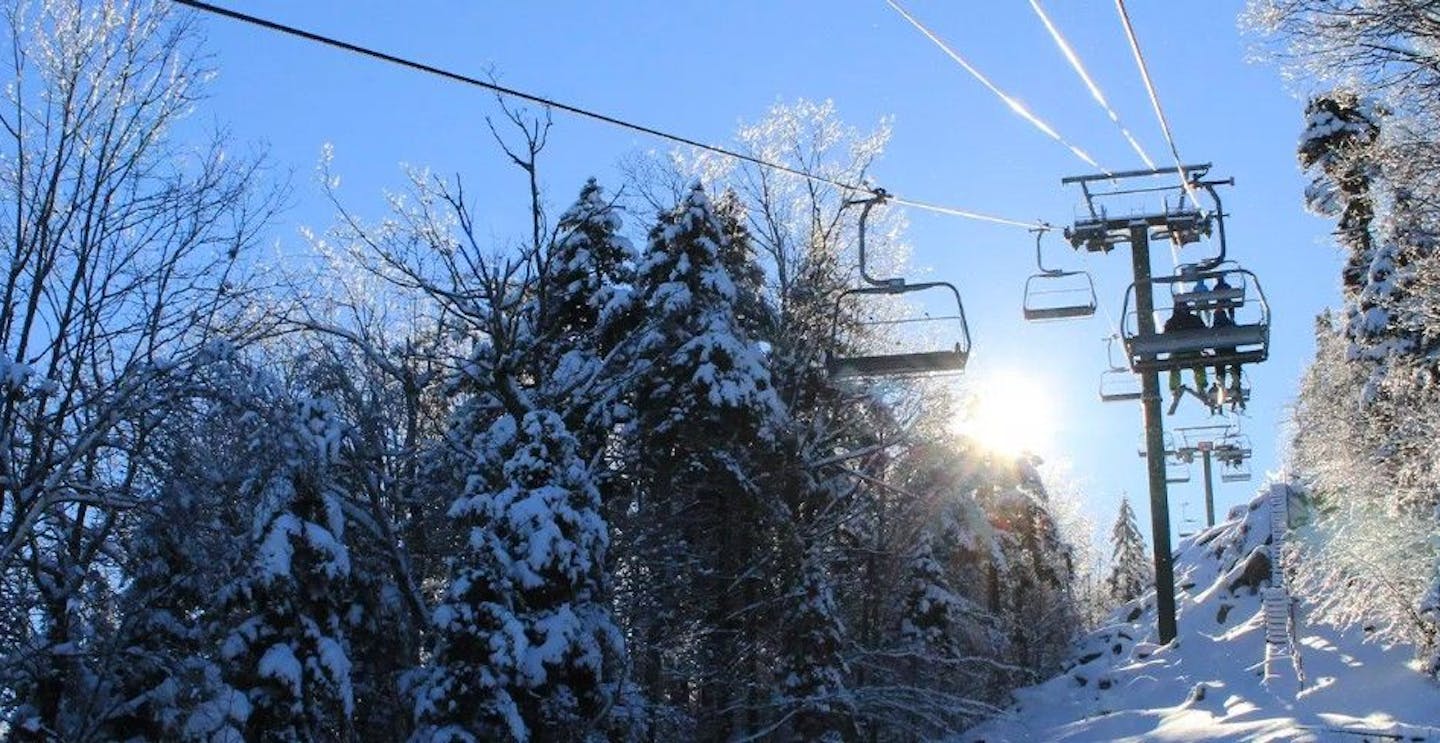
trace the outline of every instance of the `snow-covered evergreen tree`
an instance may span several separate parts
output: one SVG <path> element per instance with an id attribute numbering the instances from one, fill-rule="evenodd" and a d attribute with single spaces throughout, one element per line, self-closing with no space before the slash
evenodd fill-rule
<path id="1" fill-rule="evenodd" d="M 575 441 L 554 412 L 529 412 L 518 423 L 505 415 L 473 443 L 477 466 L 464 495 L 454 502 L 450 516 L 470 525 L 467 544 L 434 619 L 438 638 L 430 665 L 419 673 L 416 685 L 417 740 L 582 740 L 599 735 L 593 727 L 610 702 L 621 640 L 602 601 L 603 569 L 608 538 L 599 513 L 598 496 L 584 463 L 577 458 Z"/>
<path id="2" fill-rule="evenodd" d="M 926 532 L 921 537 L 913 556 L 907 566 L 899 636 L 903 644 L 921 656 L 952 659 L 965 655 L 962 622 L 970 609 L 967 602 L 953 591 L 943 568 L 935 558 L 930 535 Z"/>
<path id="3" fill-rule="evenodd" d="M 735 307 L 740 328 L 750 340 L 770 344 L 774 341 L 778 328 L 779 318 L 766 292 L 764 272 L 757 259 L 755 242 L 749 233 L 747 210 L 738 193 L 727 189 L 715 200 L 714 209 L 724 239 L 721 243 L 719 260 L 735 286 Z"/>
<path id="4" fill-rule="evenodd" d="M 252 707 L 248 697 L 225 682 L 214 645 L 212 601 L 231 571 L 243 570 L 236 537 L 239 532 L 230 521 L 236 509 L 209 494 L 228 492 L 222 486 L 199 492 L 189 487 L 200 483 L 172 482 L 132 541 L 133 579 L 120 606 L 125 614 L 117 638 L 123 649 L 95 693 L 113 698 L 100 721 L 100 736 L 109 740 L 157 740 L 210 741 L 241 740 Z"/>
<path id="5" fill-rule="evenodd" d="M 1008 649 L 1013 663 L 1045 673 L 1059 664 L 1079 626 L 1078 613 L 1070 588 L 1073 578 L 1071 550 L 1061 537 L 1055 518 L 1050 511 L 1047 493 L 1037 470 L 1038 458 L 1023 457 L 991 476 L 995 478 L 977 494 L 996 529 L 996 601 L 990 611 L 999 615 L 1009 637 Z"/>
<path id="6" fill-rule="evenodd" d="M 610 538 L 591 461 L 602 452 L 613 420 L 604 358 L 623 337 L 616 315 L 625 313 L 630 266 L 630 246 L 618 235 L 619 215 L 592 180 L 562 218 L 557 239 L 541 254 L 535 280 L 516 282 L 510 270 L 484 278 L 490 297 L 473 310 L 481 341 L 464 370 L 461 385 L 470 399 L 456 414 L 448 437 L 462 453 L 454 463 L 463 470 L 463 491 L 453 502 L 447 515 L 465 537 L 459 553 L 452 558 L 448 586 L 433 616 L 435 639 L 429 662 L 409 679 L 415 701 L 415 740 L 589 740 L 617 732 L 608 715 L 623 696 L 620 679 L 625 655 L 623 638 L 610 614 L 607 557 Z"/>
<path id="7" fill-rule="evenodd" d="M 1111 558 L 1111 570 L 1106 582 L 1110 597 L 1118 604 L 1122 604 L 1140 596 L 1153 585 L 1152 568 L 1144 540 L 1139 528 L 1135 513 L 1127 496 L 1123 496 L 1119 510 L 1109 538 L 1112 549 Z"/>
<path id="8" fill-rule="evenodd" d="M 635 409 L 621 444 L 627 477 L 633 488 L 625 525 L 634 570 L 643 570 L 647 578 L 625 585 L 638 674 L 649 695 L 660 705 L 654 715 L 681 727 L 651 731 L 663 737 L 688 737 L 693 720 L 729 708 L 742 687 L 727 678 L 737 640 L 749 634 L 744 598 L 757 574 L 749 571 L 772 521 L 762 486 L 775 468 L 776 435 L 787 423 L 759 345 L 745 335 L 737 304 L 737 289 L 722 260 L 730 240 L 704 191 L 697 183 L 675 209 L 663 215 L 651 233 L 637 282 L 644 320 L 632 342 L 626 396 Z M 704 630 L 699 646 L 685 640 L 692 627 Z M 702 686 L 698 704 L 692 701 L 690 687 Z M 734 723 L 708 719 L 707 727 Z"/>
<path id="9" fill-rule="evenodd" d="M 601 358 L 608 355 L 626 331 L 634 276 L 634 249 L 621 232 L 622 225 L 619 207 L 606 199 L 603 189 L 591 178 L 582 188 L 576 202 L 562 214 L 557 225 L 557 235 L 541 256 L 542 265 L 533 308 L 536 338 L 542 348 L 561 353 L 580 350 Z M 549 363 L 555 365 L 559 358 L 550 358 Z"/>
<path id="10" fill-rule="evenodd" d="M 775 425 L 783 419 L 783 410 L 775 394 L 760 346 L 746 335 L 739 319 L 737 288 L 721 257 L 735 250 L 704 189 L 697 183 L 674 210 L 662 216 L 660 224 L 651 231 L 649 249 L 639 269 L 639 283 L 645 311 L 645 326 L 635 344 L 634 356 L 643 367 L 639 386 L 679 404 L 669 408 L 653 405 L 647 411 L 659 434 L 695 422 L 690 413 L 748 418 L 750 425 L 730 435 L 773 437 Z"/>
<path id="11" fill-rule="evenodd" d="M 1317 214 L 1338 219 L 1338 239 L 1349 253 L 1343 273 L 1343 281 L 1348 296 L 1355 296 L 1363 286 L 1374 246 L 1371 230 L 1375 214 L 1373 186 L 1379 174 L 1373 152 L 1380 132 L 1380 114 L 1373 102 L 1347 91 L 1337 91 L 1310 99 L 1306 107 L 1306 120 L 1297 151 L 1300 166 L 1313 174 L 1305 192 L 1306 207 Z"/>
<path id="12" fill-rule="evenodd" d="M 1428 329 L 1427 313 L 1416 294 L 1417 269 L 1434 255 L 1437 238 L 1436 218 L 1417 189 L 1429 187 L 1413 183 L 1414 169 L 1384 136 L 1394 122 L 1381 129 L 1388 113 L 1381 106 L 1354 93 L 1341 90 L 1313 98 L 1307 106 L 1306 126 L 1299 144 L 1300 165 L 1316 173 L 1306 191 L 1306 203 L 1315 213 L 1338 218 L 1337 240 L 1348 253 L 1342 276 L 1346 303 L 1344 331 L 1350 342 L 1349 358 L 1367 365 L 1370 375 L 1360 396 L 1367 404 L 1379 397 L 1382 384 L 1395 364 L 1424 364 L 1435 378 L 1434 362 L 1440 342 L 1436 333 Z"/>
<path id="13" fill-rule="evenodd" d="M 255 475 L 244 485 L 244 494 L 255 504 L 249 573 L 222 593 L 221 602 L 233 622 L 220 650 L 228 682 L 247 696 L 251 708 L 245 736 L 282 740 L 309 740 L 348 736 L 355 703 L 344 627 L 349 598 L 350 558 L 344 540 L 345 519 L 331 467 L 339 456 L 346 428 L 327 399 L 302 399 L 286 419 L 262 423 L 258 417 L 251 452 L 257 458 Z"/>
<path id="14" fill-rule="evenodd" d="M 812 548 L 806 554 L 800 569 L 800 594 L 783 622 L 785 652 L 778 670 L 781 708 L 792 715 L 792 740 L 834 743 L 855 739 L 857 732 L 855 703 L 846 686 L 847 667 L 844 658 L 844 636 L 833 594 L 832 583 L 820 551 Z"/>

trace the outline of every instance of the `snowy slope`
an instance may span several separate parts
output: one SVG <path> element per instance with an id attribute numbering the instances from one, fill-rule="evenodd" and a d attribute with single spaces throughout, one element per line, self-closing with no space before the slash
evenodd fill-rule
<path id="1" fill-rule="evenodd" d="M 1303 601 L 1294 607 L 1293 655 L 1285 645 L 1267 646 L 1262 598 L 1270 587 L 1271 506 L 1296 502 L 1286 485 L 1268 485 L 1247 505 L 1232 510 L 1228 521 L 1181 541 L 1177 553 L 1176 572 L 1179 636 L 1174 644 L 1157 648 L 1153 595 L 1117 610 L 1110 624 L 1081 641 L 1066 673 L 1044 683 L 1015 692 L 1015 704 L 1006 713 L 954 738 L 965 743 L 1012 741 L 1391 740 L 1440 741 L 1440 688 L 1410 667 L 1411 649 L 1365 642 L 1363 629 L 1344 631 L 1306 624 Z M 1270 630 L 1284 636 L 1284 619 Z M 1284 594 L 1274 597 L 1283 618 Z"/>

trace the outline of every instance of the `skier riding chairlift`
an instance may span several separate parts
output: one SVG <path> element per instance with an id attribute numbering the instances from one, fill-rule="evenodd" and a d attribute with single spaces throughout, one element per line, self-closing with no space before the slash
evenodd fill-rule
<path id="1" fill-rule="evenodd" d="M 1229 403 L 1233 409 L 1243 410 L 1245 402 L 1242 388 L 1241 365 L 1236 362 L 1228 366 L 1223 363 L 1217 363 L 1214 367 L 1217 382 L 1212 390 L 1212 397 L 1220 404 Z M 1235 302 L 1229 299 L 1225 299 L 1218 302 L 1213 312 L 1210 327 L 1217 330 L 1235 326 L 1234 315 Z M 1232 288 L 1222 275 L 1217 278 L 1213 291 L 1218 294 Z M 1237 350 L 1233 347 L 1215 349 L 1217 356 L 1232 356 Z M 1227 385 L 1227 370 L 1230 377 L 1230 384 Z"/>
<path id="2" fill-rule="evenodd" d="M 1175 305 L 1170 316 L 1164 323 L 1162 332 L 1167 333 L 1208 328 L 1204 320 L 1197 315 L 1189 304 L 1182 302 Z M 1213 410 L 1214 406 L 1206 395 L 1208 384 L 1207 375 L 1202 352 L 1183 352 L 1183 358 L 1193 358 L 1200 362 L 1189 368 L 1194 378 L 1194 394 L 1201 397 Z M 1169 386 L 1172 396 L 1172 400 L 1168 413 L 1174 415 L 1184 390 L 1180 368 L 1172 368 L 1169 372 Z M 1197 291 L 1206 291 L 1203 280 L 1196 287 Z M 1176 352 L 1175 357 L 1182 357 L 1182 353 Z"/>

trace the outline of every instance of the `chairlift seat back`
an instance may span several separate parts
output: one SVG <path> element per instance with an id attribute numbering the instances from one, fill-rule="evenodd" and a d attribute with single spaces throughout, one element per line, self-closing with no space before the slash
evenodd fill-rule
<path id="1" fill-rule="evenodd" d="M 1130 369 L 1112 369 L 1102 372 L 1099 393 L 1100 399 L 1105 402 L 1118 402 L 1140 400 L 1143 395 L 1141 380 Z"/>
<path id="2" fill-rule="evenodd" d="M 826 370 L 832 378 L 896 378 L 961 372 L 967 363 L 970 350 L 970 340 L 960 295 L 953 284 L 937 281 L 910 284 L 896 283 L 848 289 L 837 298 L 831 338 L 832 348 L 825 360 Z M 917 315 L 904 315 L 897 317 L 861 317 L 855 321 L 858 327 L 898 333 L 889 340 L 902 342 L 906 347 L 881 351 L 871 347 L 873 340 L 861 337 L 854 346 L 844 346 L 841 341 L 841 317 L 846 304 L 867 298 L 910 294 L 925 292 L 940 303 L 934 314 L 926 310 Z M 904 331 L 924 328 L 925 332 L 906 335 Z M 945 333 L 944 339 L 936 342 L 935 335 Z M 924 348 L 909 347 L 924 341 Z M 848 350 L 843 353 L 838 350 L 843 346 Z"/>
<path id="3" fill-rule="evenodd" d="M 1025 320 L 1038 321 L 1081 318 L 1093 316 L 1099 308 L 1092 277 L 1085 271 L 1047 271 L 1029 276 L 1025 282 L 1022 313 Z"/>
<path id="4" fill-rule="evenodd" d="M 1172 295 L 1172 301 L 1177 305 L 1186 305 L 1197 311 L 1204 311 L 1232 308 L 1244 302 L 1245 292 L 1244 287 L 1229 287 L 1221 290 L 1210 290 L 1177 292 Z"/>

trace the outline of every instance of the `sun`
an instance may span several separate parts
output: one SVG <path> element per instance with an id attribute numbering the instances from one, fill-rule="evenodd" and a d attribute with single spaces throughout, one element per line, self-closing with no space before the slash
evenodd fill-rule
<path id="1" fill-rule="evenodd" d="M 998 453 L 1012 455 L 1028 452 L 1039 452 L 1047 449 L 1056 427 L 1057 410 L 1046 386 L 1032 376 L 1018 372 L 998 372 L 973 382 L 969 388 L 970 403 L 956 422 L 957 431 L 972 438 L 980 444 Z"/>

